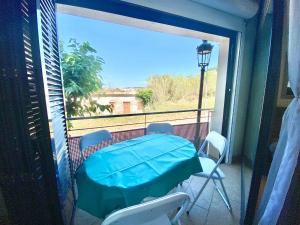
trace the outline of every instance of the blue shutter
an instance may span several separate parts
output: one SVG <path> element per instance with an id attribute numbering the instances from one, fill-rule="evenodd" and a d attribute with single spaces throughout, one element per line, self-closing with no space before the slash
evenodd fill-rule
<path id="1" fill-rule="evenodd" d="M 61 225 L 70 223 L 74 201 L 70 172 L 67 138 L 62 85 L 56 29 L 55 10 L 55 2 L 51 0 L 1 0 L 0 9 L 0 141 L 0 185 L 7 213 L 4 224 L 22 224 Z M 54 144 L 55 148 L 51 148 L 51 139 L 50 130 L 53 131 Z M 49 116 L 54 120 L 49 125 Z"/>
<path id="2" fill-rule="evenodd" d="M 58 188 L 61 207 L 65 224 L 70 224 L 72 216 L 75 197 L 74 196 L 71 173 L 70 168 L 69 149 L 65 113 L 63 87 L 62 78 L 62 74 L 60 66 L 60 61 L 57 34 L 55 8 L 55 0 L 40 0 L 39 10 L 40 14 L 38 17 L 39 31 L 43 76 L 45 81 L 46 97 L 49 120 L 51 117 L 51 121 L 49 124 L 51 132 L 53 156 L 54 156 Z"/>

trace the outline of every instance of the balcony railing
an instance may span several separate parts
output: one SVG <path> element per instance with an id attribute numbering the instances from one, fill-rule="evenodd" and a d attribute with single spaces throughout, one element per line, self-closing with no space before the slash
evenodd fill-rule
<path id="1" fill-rule="evenodd" d="M 96 130 L 105 129 L 110 131 L 113 137 L 113 141 L 90 147 L 84 151 L 85 156 L 87 156 L 99 149 L 111 144 L 141 136 L 145 134 L 146 127 L 151 123 L 167 122 L 173 125 L 174 129 L 174 134 L 193 141 L 195 137 L 196 125 L 197 109 L 192 109 L 190 110 L 182 110 L 158 112 L 151 112 L 127 114 L 109 115 L 83 117 L 67 118 L 67 120 L 71 122 L 72 126 L 68 131 L 69 135 L 69 140 L 70 158 L 72 163 L 73 171 L 76 171 L 77 167 L 81 164 L 81 160 L 79 149 L 79 140 L 82 135 Z M 200 132 L 200 139 L 204 139 L 208 133 L 213 109 L 205 109 L 201 111 Z"/>

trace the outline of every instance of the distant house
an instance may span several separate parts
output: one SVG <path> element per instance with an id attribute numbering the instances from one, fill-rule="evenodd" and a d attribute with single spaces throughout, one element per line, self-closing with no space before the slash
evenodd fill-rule
<path id="1" fill-rule="evenodd" d="M 136 97 L 136 94 L 139 88 L 105 88 L 98 92 L 93 94 L 92 97 L 93 100 L 97 101 L 97 103 L 104 105 L 112 105 L 113 113 L 114 114 L 123 114 L 138 113 L 143 112 L 143 105 L 141 101 Z"/>

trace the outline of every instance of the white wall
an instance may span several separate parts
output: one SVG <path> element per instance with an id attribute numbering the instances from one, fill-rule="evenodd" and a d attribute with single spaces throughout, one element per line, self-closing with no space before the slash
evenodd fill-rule
<path id="1" fill-rule="evenodd" d="M 218 61 L 217 76 L 216 92 L 215 97 L 215 104 L 214 111 L 212 114 L 211 129 L 220 133 L 222 132 L 223 115 L 224 109 L 225 93 L 226 87 L 227 73 L 228 59 L 229 43 L 229 39 L 224 39 L 223 41 L 218 44 L 220 44 Z"/>
<path id="2" fill-rule="evenodd" d="M 244 19 L 221 11 L 201 4 L 190 0 L 131 0 L 124 0 L 124 1 L 151 8 L 166 12 L 185 17 L 211 24 L 230 29 L 238 31 L 243 31 L 245 26 Z"/>
<path id="3" fill-rule="evenodd" d="M 252 69 L 253 61 L 253 57 L 255 46 L 256 27 L 257 19 L 253 17 L 247 24 L 245 32 L 240 33 L 240 49 L 237 53 L 240 60 L 238 61 L 236 66 L 238 71 L 235 75 L 234 81 L 233 92 L 234 93 L 233 98 L 231 109 L 232 119 L 229 130 L 230 134 L 230 140 L 231 158 L 238 158 L 242 152 L 247 116 L 246 118 L 251 82 Z"/>

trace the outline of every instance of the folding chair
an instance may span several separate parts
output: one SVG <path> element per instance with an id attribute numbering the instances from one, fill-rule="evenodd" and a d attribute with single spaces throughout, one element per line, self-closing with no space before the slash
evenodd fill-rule
<path id="1" fill-rule="evenodd" d="M 109 141 L 112 140 L 112 136 L 110 132 L 106 130 L 100 130 L 95 132 L 94 132 L 84 135 L 80 138 L 79 148 L 80 148 L 81 157 L 84 159 L 85 159 L 83 152 L 85 149 L 91 146 L 99 144 L 105 141 Z"/>
<path id="2" fill-rule="evenodd" d="M 180 218 L 185 211 L 190 201 L 189 197 L 186 193 L 178 192 L 179 193 L 172 194 L 150 201 L 140 204 L 123 209 L 117 211 L 108 216 L 103 222 L 102 225 L 167 225 L 176 224 L 180 225 Z M 175 216 L 170 220 L 167 214 L 175 210 L 180 207 L 181 207 Z"/>
<path id="3" fill-rule="evenodd" d="M 112 140 L 112 136 L 110 132 L 106 130 L 100 130 L 95 132 L 94 132 L 81 136 L 79 144 L 79 148 L 82 159 L 85 160 L 86 158 L 83 153 L 85 149 L 89 148 L 88 147 L 100 144 L 105 141 L 109 141 Z M 75 197 L 77 201 L 78 198 L 78 193 L 76 179 L 74 179 L 75 193 Z"/>
<path id="4" fill-rule="evenodd" d="M 161 133 L 169 134 L 173 134 L 173 126 L 171 124 L 167 123 L 153 123 L 149 124 L 149 125 L 146 130 L 146 134 Z"/>
<path id="5" fill-rule="evenodd" d="M 231 205 L 224 185 L 222 180 L 225 178 L 225 175 L 219 167 L 220 164 L 226 155 L 228 149 L 227 146 L 227 139 L 215 131 L 211 131 L 207 136 L 198 153 L 199 159 L 203 170 L 204 171 L 193 175 L 195 176 L 207 178 L 196 197 L 188 209 L 187 213 L 189 213 L 205 188 L 209 181 L 212 179 L 217 190 L 230 212 L 232 210 Z M 208 144 L 212 146 L 219 151 L 220 157 L 216 162 L 208 157 L 204 152 Z M 217 181 L 219 181 L 222 189 L 222 192 L 217 185 Z"/>

